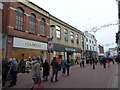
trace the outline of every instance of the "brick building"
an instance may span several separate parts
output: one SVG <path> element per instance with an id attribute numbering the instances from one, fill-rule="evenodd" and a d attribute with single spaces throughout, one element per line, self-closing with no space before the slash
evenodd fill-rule
<path id="1" fill-rule="evenodd" d="M 2 50 L 3 54 L 2 56 L 5 58 L 7 58 L 14 57 L 19 59 L 17 60 L 21 60 L 22 58 L 27 59 L 31 58 L 35 56 L 39 56 L 43 58 L 44 59 L 49 59 L 49 57 L 47 49 L 47 45 L 49 34 L 49 13 L 43 9 L 36 5 L 31 2 L 24 2 L 18 1 L 20 2 L 4 2 L 3 13 L 3 36 L 4 34 L 3 41 L 3 46 Z"/>

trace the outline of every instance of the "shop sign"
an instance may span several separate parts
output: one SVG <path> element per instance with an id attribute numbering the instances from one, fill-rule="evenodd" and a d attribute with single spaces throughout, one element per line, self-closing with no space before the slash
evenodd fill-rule
<path id="1" fill-rule="evenodd" d="M 66 52 L 67 51 L 75 52 L 75 49 L 71 48 L 65 48 Z"/>
<path id="2" fill-rule="evenodd" d="M 47 43 L 44 43 L 30 40 L 20 38 L 14 37 L 13 43 L 13 47 L 24 48 L 36 49 L 41 50 L 47 50 Z"/>

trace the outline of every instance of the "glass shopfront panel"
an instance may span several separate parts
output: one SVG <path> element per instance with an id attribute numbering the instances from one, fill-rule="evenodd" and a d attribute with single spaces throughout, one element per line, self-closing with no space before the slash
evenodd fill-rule
<path id="1" fill-rule="evenodd" d="M 35 56 L 39 56 L 43 58 L 44 54 L 43 56 L 43 51 L 41 50 L 37 50 L 29 49 L 17 48 L 13 48 L 12 52 L 12 56 L 13 58 L 17 58 L 18 60 L 25 59 L 30 59 L 34 57 Z M 24 53 L 24 57 L 23 55 Z"/>

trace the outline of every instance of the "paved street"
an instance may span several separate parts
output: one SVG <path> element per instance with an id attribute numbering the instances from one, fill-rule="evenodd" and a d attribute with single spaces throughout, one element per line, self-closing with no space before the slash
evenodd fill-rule
<path id="1" fill-rule="evenodd" d="M 103 66 L 99 65 L 96 66 L 96 69 L 92 69 L 92 66 L 90 65 L 86 65 L 86 67 L 82 68 L 84 67 L 80 68 L 77 64 L 76 66 L 71 66 L 70 75 L 71 76 L 62 76 L 61 72 L 59 72 L 59 80 L 60 81 L 51 83 L 50 80 L 47 82 L 43 82 L 42 80 L 42 86 L 43 84 L 44 88 L 118 88 L 118 65 L 116 64 L 111 64 L 111 66 L 104 69 Z M 18 78 L 17 85 L 14 87 L 12 88 L 29 88 L 31 87 L 33 83 L 31 78 L 31 74 L 26 73 L 24 74 L 18 74 Z"/>

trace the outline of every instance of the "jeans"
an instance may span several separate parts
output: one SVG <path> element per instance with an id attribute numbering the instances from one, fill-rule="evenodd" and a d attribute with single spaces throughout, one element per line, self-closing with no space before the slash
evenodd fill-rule
<path id="1" fill-rule="evenodd" d="M 55 80 L 59 80 L 57 79 L 58 75 L 58 70 L 54 70 L 53 69 L 52 74 L 51 80 L 52 82 L 55 74 Z"/>

